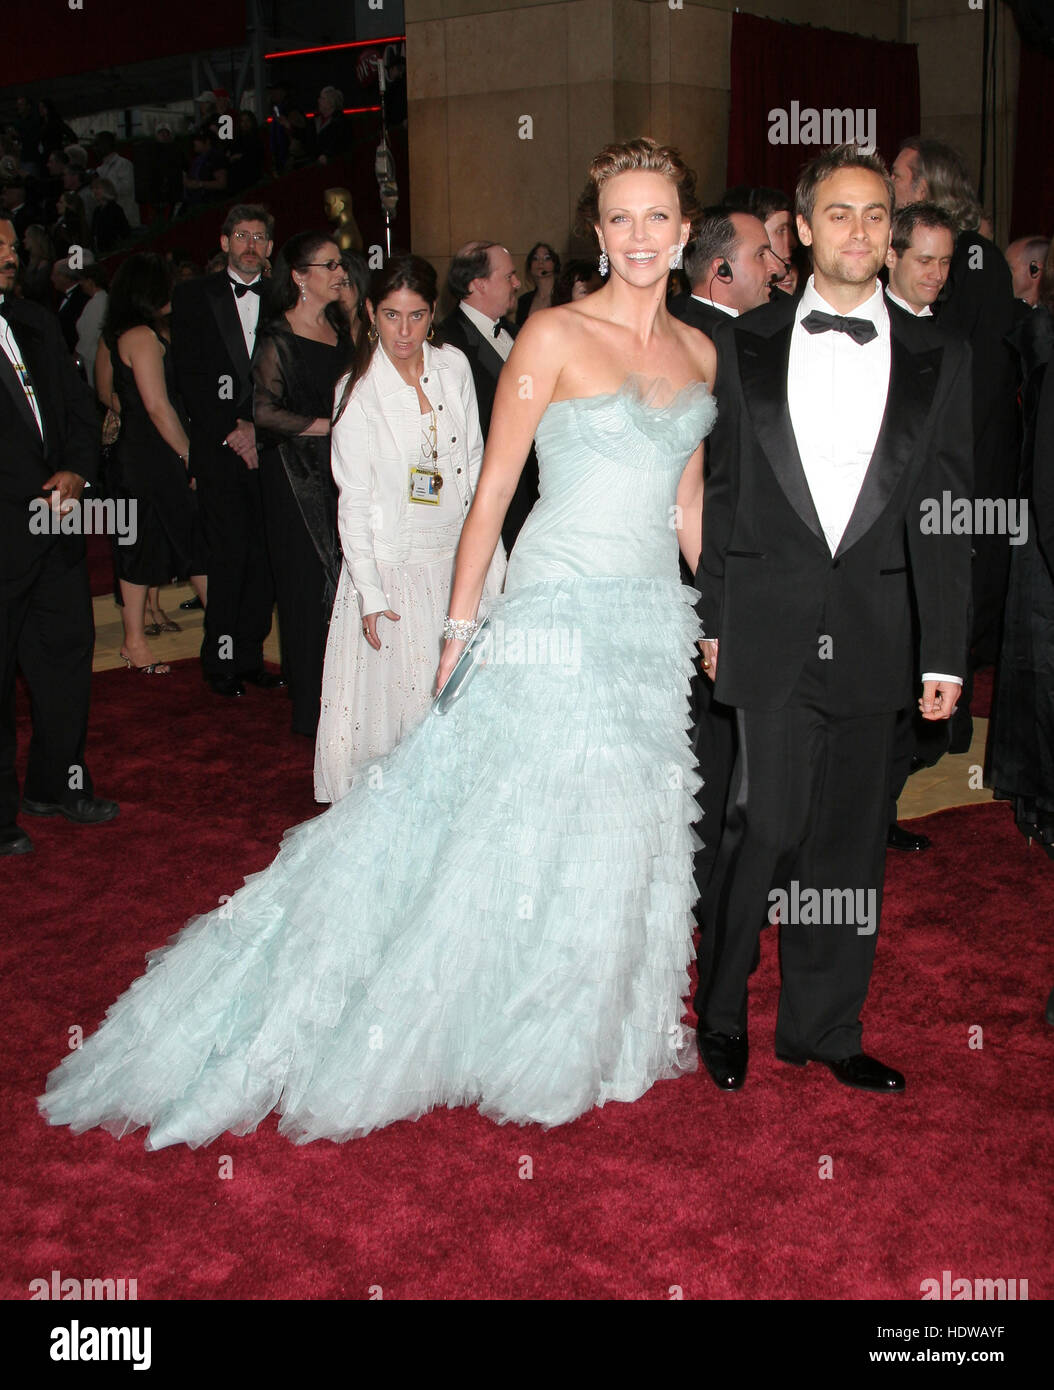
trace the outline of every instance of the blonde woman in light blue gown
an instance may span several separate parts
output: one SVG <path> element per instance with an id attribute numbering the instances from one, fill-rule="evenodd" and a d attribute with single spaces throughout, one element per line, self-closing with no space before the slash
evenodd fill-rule
<path id="1" fill-rule="evenodd" d="M 460 542 L 449 613 L 460 634 L 472 626 L 505 511 L 533 438 L 537 440 L 541 493 L 510 558 L 505 593 L 492 605 L 492 651 L 446 714 L 435 711 L 326 813 L 289 831 L 274 862 L 220 907 L 192 920 L 114 1005 L 99 1030 L 52 1072 L 39 1106 L 50 1123 L 123 1133 L 147 1125 L 146 1148 L 205 1144 L 223 1132 L 248 1133 L 273 1109 L 281 1131 L 297 1141 L 348 1139 L 441 1106 L 476 1105 L 495 1121 L 560 1125 L 607 1101 L 628 1101 L 698 1065 L 692 1032 L 682 1025 L 691 953 L 696 772 L 688 736 L 690 680 L 698 653 L 694 593 L 679 582 L 678 545 L 693 573 L 701 544 L 702 440 L 713 424 L 715 354 L 709 339 L 666 314 L 665 283 L 698 211 L 692 178 L 675 152 L 643 139 L 603 150 L 594 162 L 581 208 L 611 266 L 609 283 L 587 299 L 532 315 L 501 374 L 480 482 Z M 442 687 L 464 645 L 454 636 L 445 644 L 436 681 Z"/>

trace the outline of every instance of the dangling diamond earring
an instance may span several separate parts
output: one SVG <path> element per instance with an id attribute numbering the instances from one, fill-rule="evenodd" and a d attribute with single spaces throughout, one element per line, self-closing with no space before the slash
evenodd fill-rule
<path id="1" fill-rule="evenodd" d="M 676 251 L 670 262 L 671 269 L 680 269 L 683 265 L 683 257 L 684 243 L 679 243 L 676 248 Z"/>
<path id="2" fill-rule="evenodd" d="M 602 277 L 607 277 L 609 270 L 609 259 L 605 249 L 601 249 L 600 255 L 598 261 L 598 266 L 599 272 Z"/>
<path id="3" fill-rule="evenodd" d="M 301 281 L 300 287 L 301 291 L 300 295 L 300 299 L 301 303 L 305 303 L 307 298 L 306 289 Z"/>

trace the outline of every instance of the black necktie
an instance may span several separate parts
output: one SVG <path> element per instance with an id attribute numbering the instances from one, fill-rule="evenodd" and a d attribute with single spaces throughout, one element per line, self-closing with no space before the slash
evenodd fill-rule
<path id="1" fill-rule="evenodd" d="M 251 292 L 259 296 L 262 294 L 262 281 L 258 280 L 249 284 L 231 279 L 231 283 L 236 295 L 240 299 L 247 293 Z"/>
<path id="2" fill-rule="evenodd" d="M 812 311 L 800 321 L 802 326 L 810 335 L 832 330 L 844 333 L 860 346 L 877 338 L 877 330 L 874 324 L 868 319 L 828 314 L 821 311 Z"/>

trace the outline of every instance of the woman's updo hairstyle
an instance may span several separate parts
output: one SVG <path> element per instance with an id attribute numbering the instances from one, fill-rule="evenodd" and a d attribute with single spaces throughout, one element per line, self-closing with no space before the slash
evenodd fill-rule
<path id="1" fill-rule="evenodd" d="M 622 173 L 636 171 L 660 173 L 676 185 L 682 218 L 690 219 L 691 227 L 690 236 L 694 235 L 702 215 L 702 209 L 697 197 L 694 172 L 689 169 L 676 149 L 660 144 L 648 137 L 640 137 L 631 141 L 606 145 L 591 161 L 588 181 L 578 201 L 575 230 L 587 237 L 594 235 L 594 227 L 600 222 L 599 201 L 601 190 L 610 179 Z"/>

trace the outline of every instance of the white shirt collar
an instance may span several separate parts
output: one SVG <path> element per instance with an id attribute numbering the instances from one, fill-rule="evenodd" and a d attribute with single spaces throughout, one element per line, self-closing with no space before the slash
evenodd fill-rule
<path id="1" fill-rule="evenodd" d="M 249 281 L 243 281 L 240 276 L 233 275 L 228 267 L 227 273 L 228 279 L 234 287 L 242 283 L 247 286 L 257 283 L 261 278 L 263 272 L 259 272 Z"/>
<path id="2" fill-rule="evenodd" d="M 928 316 L 932 317 L 932 308 L 928 305 L 924 305 L 922 309 L 917 311 L 907 302 L 894 293 L 888 286 L 886 292 L 887 297 L 901 308 L 916 317 L 924 317 Z"/>
<path id="3" fill-rule="evenodd" d="M 710 307 L 717 309 L 730 316 L 735 317 L 739 317 L 739 311 L 733 307 L 714 301 L 704 296 L 698 295 L 693 293 L 691 297 L 701 303 Z"/>
<path id="4" fill-rule="evenodd" d="M 494 339 L 494 327 L 499 324 L 500 320 L 492 319 L 474 307 L 462 301 L 460 305 L 461 310 L 469 320 L 486 338 Z"/>
<path id="5" fill-rule="evenodd" d="M 815 287 L 814 276 L 810 274 L 798 305 L 796 313 L 796 322 L 800 322 L 809 313 L 815 310 L 844 317 L 869 319 L 880 332 L 888 327 L 888 311 L 885 304 L 882 284 L 876 279 L 874 283 L 874 292 L 865 302 L 855 308 L 848 314 L 844 314 L 822 297 Z"/>

